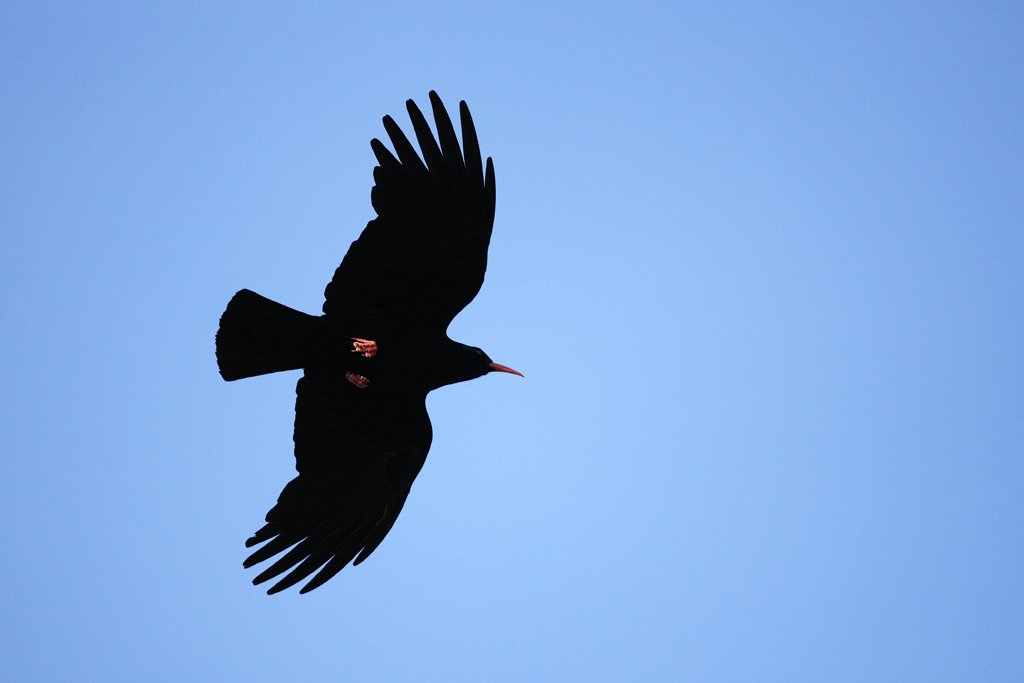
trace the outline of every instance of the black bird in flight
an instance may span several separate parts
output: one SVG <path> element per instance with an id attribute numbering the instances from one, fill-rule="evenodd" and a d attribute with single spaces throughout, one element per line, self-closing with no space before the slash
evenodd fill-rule
<path id="1" fill-rule="evenodd" d="M 483 282 L 495 208 L 495 180 L 491 158 L 483 165 L 473 122 L 465 102 L 460 103 L 462 148 L 448 114 L 435 91 L 429 94 L 438 139 L 412 100 L 406 104 L 422 154 L 422 160 L 390 115 L 382 119 L 396 154 L 375 138 L 370 143 L 377 160 L 371 197 L 376 214 L 351 246 L 326 289 L 322 316 L 310 316 L 244 289 L 234 295 L 220 319 L 215 351 L 220 373 L 228 381 L 279 371 L 305 369 L 297 384 L 294 436 L 297 477 L 285 486 L 261 529 L 245 542 L 248 548 L 264 543 L 243 562 L 247 568 L 284 553 L 253 580 L 256 585 L 284 574 L 267 592 L 273 595 L 315 574 L 300 592 L 316 589 L 351 562 L 357 565 L 372 553 L 392 527 L 425 460 L 433 433 L 424 402 L 428 391 L 494 371 L 522 374 L 493 362 L 482 350 L 450 340 L 446 331 L 453 318 L 475 297 Z"/>

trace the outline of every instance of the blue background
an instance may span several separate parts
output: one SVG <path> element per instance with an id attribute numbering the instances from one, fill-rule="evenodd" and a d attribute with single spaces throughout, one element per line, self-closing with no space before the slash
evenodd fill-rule
<path id="1" fill-rule="evenodd" d="M 859 2 L 547 3 L 8 3 L 0 14 L 0 225 L 3 595 L 0 677 L 5 680 L 736 681 L 1007 681 L 1024 679 L 1024 267 L 1024 10 L 1018 2 Z M 451 331 L 527 377 L 495 376 L 438 391 L 428 399 L 436 435 L 431 455 L 394 530 L 372 558 L 309 595 L 265 596 L 241 567 L 243 544 L 293 473 L 291 442 L 295 373 L 226 384 L 216 374 L 212 337 L 225 302 L 242 286 L 313 313 L 342 254 L 370 217 L 371 137 L 384 137 L 379 117 L 390 112 L 409 130 L 403 101 L 433 89 L 453 108 L 466 98 L 497 172 L 498 209 L 487 284 Z"/>

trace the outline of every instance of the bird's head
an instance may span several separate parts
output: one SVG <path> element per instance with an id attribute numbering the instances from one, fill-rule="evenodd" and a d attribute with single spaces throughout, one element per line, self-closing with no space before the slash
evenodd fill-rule
<path id="1" fill-rule="evenodd" d="M 481 349 L 456 342 L 449 342 L 440 356 L 437 368 L 437 382 L 435 388 L 477 378 L 492 372 L 501 372 L 513 374 L 523 377 L 522 373 L 503 365 L 493 362 L 487 354 Z"/>

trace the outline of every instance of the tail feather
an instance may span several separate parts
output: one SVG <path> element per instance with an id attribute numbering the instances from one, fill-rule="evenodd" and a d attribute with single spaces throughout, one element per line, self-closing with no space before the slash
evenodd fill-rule
<path id="1" fill-rule="evenodd" d="M 216 356 L 220 374 L 228 381 L 276 372 L 302 368 L 308 364 L 322 325 L 321 319 L 290 308 L 246 289 L 236 292 L 221 317 L 216 337 Z"/>

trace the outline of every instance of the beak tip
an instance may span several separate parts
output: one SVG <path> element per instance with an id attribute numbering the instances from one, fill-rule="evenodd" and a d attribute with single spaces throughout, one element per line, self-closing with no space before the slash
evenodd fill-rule
<path id="1" fill-rule="evenodd" d="M 525 377 L 522 373 L 509 367 L 491 362 L 493 363 L 488 364 L 492 371 L 503 372 L 516 375 L 520 377 Z"/>

